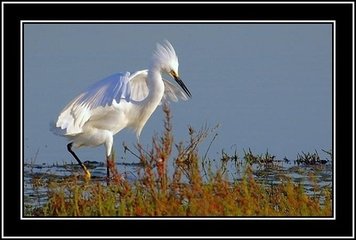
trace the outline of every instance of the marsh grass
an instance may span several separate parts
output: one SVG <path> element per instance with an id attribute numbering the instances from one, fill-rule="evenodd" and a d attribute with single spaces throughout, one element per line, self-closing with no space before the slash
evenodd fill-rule
<path id="1" fill-rule="evenodd" d="M 25 216 L 62 216 L 69 217 L 94 216 L 228 216 L 332 216 L 332 193 L 330 187 L 326 188 L 314 187 L 315 194 L 307 194 L 302 184 L 293 182 L 289 176 L 282 176 L 280 183 L 273 183 L 266 181 L 257 181 L 253 173 L 253 164 L 258 164 L 265 167 L 273 163 L 274 156 L 267 153 L 263 155 L 254 155 L 250 149 L 244 152 L 243 162 L 239 157 L 237 153 L 230 155 L 222 151 L 221 161 L 218 166 L 213 167 L 206 154 L 201 158 L 198 153 L 198 147 L 214 130 L 205 127 L 198 131 L 188 126 L 189 141 L 175 144 L 172 134 L 171 117 L 169 109 L 166 105 L 162 107 L 165 115 L 164 130 L 162 134 L 153 137 L 151 148 L 145 149 L 140 145 L 136 146 L 136 153 L 125 146 L 125 150 L 135 154 L 140 160 L 140 166 L 137 171 L 137 181 L 129 182 L 122 178 L 115 165 L 110 166 L 113 177 L 109 186 L 103 181 L 96 179 L 85 182 L 81 176 L 72 175 L 68 177 L 58 179 L 38 178 L 33 179 L 34 194 L 40 189 L 45 190 L 46 202 L 30 207 L 26 207 Z M 241 178 L 234 178 L 228 174 L 227 167 L 229 163 L 235 166 L 235 171 L 241 173 Z M 173 173 L 167 173 L 167 164 L 173 164 Z M 172 153 L 174 148 L 178 151 L 174 157 Z M 317 180 L 310 175 L 311 182 Z"/>

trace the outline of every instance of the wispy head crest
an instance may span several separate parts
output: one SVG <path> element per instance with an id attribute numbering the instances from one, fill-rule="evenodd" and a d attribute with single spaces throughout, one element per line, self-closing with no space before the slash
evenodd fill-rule
<path id="1" fill-rule="evenodd" d="M 156 48 L 153 54 L 152 60 L 152 64 L 158 66 L 164 70 L 168 71 L 173 70 L 178 71 L 178 59 L 175 51 L 173 47 L 169 41 L 168 40 L 164 40 L 162 44 L 158 43 L 157 44 Z"/>

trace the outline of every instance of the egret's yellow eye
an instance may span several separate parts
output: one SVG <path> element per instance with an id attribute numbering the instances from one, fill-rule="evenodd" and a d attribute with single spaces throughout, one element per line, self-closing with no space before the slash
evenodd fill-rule
<path id="1" fill-rule="evenodd" d="M 170 73 L 172 76 L 172 77 L 177 78 L 178 76 L 178 74 L 173 70 L 171 70 Z"/>

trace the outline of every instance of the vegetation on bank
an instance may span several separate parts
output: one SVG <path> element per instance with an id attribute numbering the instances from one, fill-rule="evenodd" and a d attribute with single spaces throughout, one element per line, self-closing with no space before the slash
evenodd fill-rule
<path id="1" fill-rule="evenodd" d="M 308 194 L 302 184 L 294 182 L 286 175 L 280 177 L 280 182 L 274 182 L 257 180 L 253 173 L 253 164 L 266 167 L 274 165 L 274 156 L 268 153 L 261 155 L 254 155 L 250 149 L 244 152 L 244 156 L 241 160 L 237 154 L 229 155 L 223 152 L 218 168 L 206 156 L 199 156 L 198 151 L 199 144 L 214 130 L 206 128 L 196 131 L 189 126 L 189 141 L 175 144 L 173 140 L 170 111 L 167 106 L 163 107 L 165 115 L 164 130 L 161 136 L 154 136 L 152 143 L 152 148 L 148 150 L 137 144 L 135 152 L 124 146 L 125 150 L 137 155 L 140 160 L 140 166 L 137 171 L 137 180 L 130 182 L 124 179 L 113 163 L 111 169 L 112 178 L 108 186 L 105 181 L 91 180 L 86 182 L 82 176 L 72 176 L 60 179 L 40 178 L 32 178 L 33 194 L 45 191 L 46 200 L 37 206 L 25 204 L 25 216 L 58 216 L 69 217 L 92 216 L 96 217 L 105 216 L 151 216 L 185 216 L 189 217 L 206 216 L 232 216 L 236 217 L 255 216 L 332 216 L 332 186 L 322 188 L 318 187 L 312 173 L 309 180 L 316 186 Z M 325 164 L 325 160 L 320 160 L 317 153 L 313 154 L 304 153 L 298 156 L 298 164 Z M 168 174 L 167 165 L 173 163 L 173 172 Z M 240 178 L 231 176 L 231 171 L 242 174 Z M 234 165 L 235 169 L 227 171 L 227 164 Z M 173 157 L 173 148 L 177 150 Z"/>

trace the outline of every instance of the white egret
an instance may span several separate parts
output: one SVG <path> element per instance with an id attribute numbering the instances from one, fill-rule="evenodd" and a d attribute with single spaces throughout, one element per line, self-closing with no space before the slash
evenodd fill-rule
<path id="1" fill-rule="evenodd" d="M 145 124 L 153 112 L 162 101 L 169 100 L 176 101 L 179 99 L 186 100 L 191 97 L 191 93 L 179 77 L 178 72 L 178 59 L 174 49 L 167 40 L 162 44 L 158 44 L 155 50 L 150 64 L 149 69 L 138 71 L 134 73 L 126 72 L 114 74 L 92 85 L 85 91 L 71 101 L 60 113 L 56 123 L 52 129 L 54 133 L 67 137 L 71 142 L 66 146 L 68 150 L 73 156 L 84 170 L 87 178 L 90 178 L 90 173 L 71 148 L 77 148 L 85 146 L 92 147 L 98 146 L 104 144 L 106 149 L 107 173 L 108 180 L 110 176 L 109 163 L 113 145 L 113 136 L 125 128 L 130 128 L 134 130 L 138 139 Z M 166 73 L 174 78 L 180 86 L 182 90 L 176 85 L 162 78 L 162 73 Z"/>

